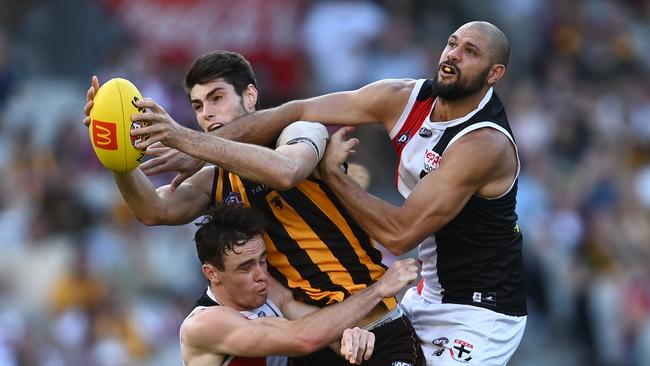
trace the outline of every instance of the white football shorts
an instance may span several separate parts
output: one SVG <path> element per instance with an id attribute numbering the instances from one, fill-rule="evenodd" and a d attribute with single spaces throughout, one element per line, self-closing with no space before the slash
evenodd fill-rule
<path id="1" fill-rule="evenodd" d="M 406 293 L 401 302 L 402 308 L 410 320 L 420 340 L 428 365 L 443 366 L 461 366 L 459 364 L 489 366 L 499 366 L 506 365 L 521 341 L 524 332 L 527 316 L 510 316 L 482 308 L 468 305 L 433 303 L 426 300 L 418 293 L 416 287 L 411 287 Z"/>

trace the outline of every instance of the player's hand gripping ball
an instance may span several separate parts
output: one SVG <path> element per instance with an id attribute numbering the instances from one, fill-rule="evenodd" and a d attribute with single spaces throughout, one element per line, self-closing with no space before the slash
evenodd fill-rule
<path id="1" fill-rule="evenodd" d="M 91 143 L 96 154 L 101 163 L 108 169 L 116 173 L 125 174 L 136 168 L 142 161 L 144 157 L 144 151 L 134 148 L 135 144 L 146 139 L 147 135 L 131 136 L 129 130 L 147 126 L 147 122 L 140 121 L 132 122 L 130 118 L 133 114 L 146 111 L 135 106 L 136 101 L 142 99 L 142 95 L 130 81 L 120 78 L 113 78 L 100 87 L 95 96 L 93 108 L 90 113 L 90 120 L 89 130 Z"/>

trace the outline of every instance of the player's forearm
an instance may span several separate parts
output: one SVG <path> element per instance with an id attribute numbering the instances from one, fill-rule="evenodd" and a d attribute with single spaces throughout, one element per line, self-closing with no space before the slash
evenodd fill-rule
<path id="1" fill-rule="evenodd" d="M 350 177 L 336 168 L 321 170 L 321 178 L 327 182 L 329 186 L 355 221 L 367 232 L 369 236 L 376 240 L 396 255 L 400 255 L 416 247 L 418 242 L 405 237 L 408 233 L 408 223 L 401 223 L 399 208 L 369 194 Z"/>
<path id="2" fill-rule="evenodd" d="M 138 168 L 126 174 L 114 174 L 115 181 L 120 191 L 123 198 L 137 219 L 147 225 L 153 225 L 160 222 L 164 211 L 164 204 L 156 191 L 156 189 L 151 182 Z"/>
<path id="3" fill-rule="evenodd" d="M 302 109 L 299 101 L 293 101 L 277 107 L 259 111 L 239 117 L 226 125 L 213 132 L 214 135 L 231 140 L 261 145 L 267 145 L 273 142 L 284 128 L 290 124 L 301 119 Z"/>
<path id="4" fill-rule="evenodd" d="M 309 353 L 329 345 L 340 339 L 345 329 L 353 327 L 363 319 L 369 311 L 383 300 L 375 283 L 367 288 L 357 293 L 340 303 L 326 307 L 320 311 L 312 313 L 292 324 L 294 328 L 290 333 L 295 334 L 295 339 L 303 352 Z"/>
<path id="5" fill-rule="evenodd" d="M 229 171 L 251 180 L 264 184 L 276 189 L 286 189 L 295 184 L 295 177 L 299 171 L 298 165 L 286 156 L 268 148 L 251 144 L 234 142 L 229 140 L 201 132 L 185 129 L 181 137 L 169 142 L 170 146 L 197 158 L 217 165 Z"/>

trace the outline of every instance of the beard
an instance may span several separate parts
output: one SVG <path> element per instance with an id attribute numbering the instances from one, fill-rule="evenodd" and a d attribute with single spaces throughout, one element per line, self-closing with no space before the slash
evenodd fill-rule
<path id="1" fill-rule="evenodd" d="M 447 100 L 456 100 L 475 93 L 484 87 L 487 76 L 489 74 L 490 68 L 486 68 L 482 73 L 475 78 L 463 81 L 461 71 L 454 65 L 457 75 L 456 80 L 448 84 L 441 84 L 438 78 L 438 72 L 436 72 L 433 81 L 433 94 L 438 97 Z"/>

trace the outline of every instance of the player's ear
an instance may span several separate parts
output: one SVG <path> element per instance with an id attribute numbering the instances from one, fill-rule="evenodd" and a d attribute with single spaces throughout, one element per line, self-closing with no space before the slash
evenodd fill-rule
<path id="1" fill-rule="evenodd" d="M 505 75 L 506 69 L 505 65 L 501 64 L 495 64 L 491 66 L 490 71 L 488 74 L 487 81 L 489 85 L 493 85 Z"/>
<path id="2" fill-rule="evenodd" d="M 251 113 L 255 111 L 258 98 L 258 92 L 256 88 L 253 84 L 249 84 L 243 92 L 242 99 L 243 97 L 243 104 L 247 112 Z"/>
<path id="3" fill-rule="evenodd" d="M 219 275 L 219 271 L 212 265 L 208 263 L 204 263 L 202 266 L 202 271 L 205 277 L 212 283 L 217 284 L 221 283 L 221 280 Z"/>

